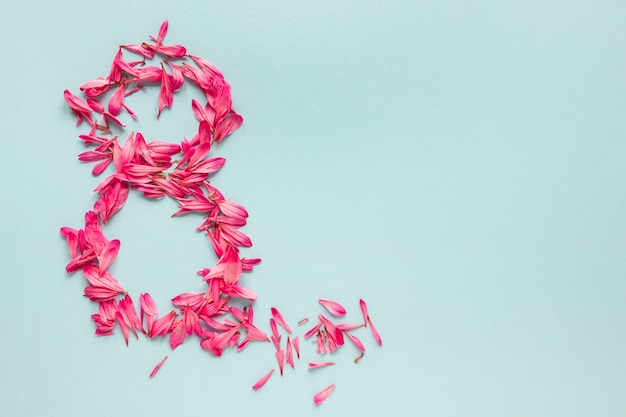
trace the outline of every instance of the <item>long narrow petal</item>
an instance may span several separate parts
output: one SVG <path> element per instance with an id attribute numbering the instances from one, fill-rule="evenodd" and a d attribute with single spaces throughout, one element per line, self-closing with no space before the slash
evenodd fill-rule
<path id="1" fill-rule="evenodd" d="M 368 308 L 366 302 L 362 299 L 359 300 L 361 310 L 362 312 L 364 322 L 364 326 L 367 327 L 368 315 Z"/>
<path id="2" fill-rule="evenodd" d="M 335 362 L 310 362 L 308 365 L 308 369 L 313 369 L 335 365 Z"/>
<path id="3" fill-rule="evenodd" d="M 293 340 L 293 346 L 296 353 L 298 359 L 300 359 L 299 339 L 299 338 L 297 335 Z"/>
<path id="4" fill-rule="evenodd" d="M 382 340 L 380 335 L 369 317 L 368 318 L 368 322 L 370 326 L 371 331 L 375 339 L 380 346 L 382 346 Z"/>
<path id="5" fill-rule="evenodd" d="M 321 322 L 318 322 L 315 326 L 310 329 L 305 333 L 304 338 L 307 339 L 314 335 L 320 328 L 322 324 Z"/>
<path id="6" fill-rule="evenodd" d="M 292 346 L 289 335 L 287 338 L 286 347 L 285 349 L 286 353 L 285 362 L 290 365 L 295 370 L 295 366 L 293 356 Z"/>
<path id="7" fill-rule="evenodd" d="M 331 300 L 325 299 L 319 299 L 318 302 L 324 307 L 332 314 L 336 316 L 343 316 L 346 314 L 346 310 L 343 306 L 336 302 Z"/>
<path id="8" fill-rule="evenodd" d="M 272 317 L 273 317 L 275 321 L 279 324 L 290 334 L 293 332 L 284 319 L 284 318 L 278 309 L 272 306 L 271 311 Z"/>
<path id="9" fill-rule="evenodd" d="M 314 403 L 318 405 L 324 402 L 331 394 L 335 388 L 335 384 L 332 384 L 327 387 L 316 394 L 315 394 L 313 399 Z"/>
<path id="10" fill-rule="evenodd" d="M 167 360 L 168 356 L 166 355 L 155 367 L 152 371 L 149 376 L 149 378 L 152 378 L 159 370 L 166 360 Z"/>
<path id="11" fill-rule="evenodd" d="M 364 351 L 365 351 L 365 348 L 362 342 L 358 338 L 347 331 L 344 332 L 344 333 L 355 345 L 359 350 Z"/>
<path id="12" fill-rule="evenodd" d="M 283 375 L 284 361 L 285 357 L 284 351 L 281 349 L 282 350 L 278 350 L 275 355 L 278 363 L 281 376 Z"/>
<path id="13" fill-rule="evenodd" d="M 276 369 L 273 369 L 265 375 L 256 382 L 252 387 L 255 390 L 257 390 L 264 386 L 271 376 L 275 370 Z"/>

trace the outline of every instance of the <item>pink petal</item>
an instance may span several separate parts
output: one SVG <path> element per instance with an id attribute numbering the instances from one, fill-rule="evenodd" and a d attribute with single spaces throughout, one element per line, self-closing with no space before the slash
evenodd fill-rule
<path id="1" fill-rule="evenodd" d="M 171 349 L 174 349 L 184 342 L 186 335 L 183 320 L 176 320 L 173 324 L 171 329 L 170 338 L 170 343 Z"/>
<path id="2" fill-rule="evenodd" d="M 367 305 L 363 299 L 360 299 L 359 301 L 364 321 L 364 326 L 367 327 L 368 314 L 368 310 Z"/>
<path id="3" fill-rule="evenodd" d="M 382 340 L 379 334 L 374 325 L 369 317 L 368 316 L 368 320 L 370 327 L 371 331 L 375 339 L 380 346 L 382 346 Z"/>
<path id="4" fill-rule="evenodd" d="M 327 387 L 316 394 L 315 394 L 313 399 L 314 403 L 318 405 L 325 401 L 328 398 L 335 388 L 335 384 L 332 384 Z"/>
<path id="5" fill-rule="evenodd" d="M 270 321 L 270 326 L 272 333 L 273 337 L 278 341 L 280 341 L 281 336 L 280 335 L 277 327 L 276 322 L 273 318 L 270 318 L 269 323 Z"/>
<path id="6" fill-rule="evenodd" d="M 284 351 L 282 350 L 278 350 L 275 355 L 279 366 L 281 376 L 283 375 L 284 361 Z"/>
<path id="7" fill-rule="evenodd" d="M 269 379 L 273 373 L 275 369 L 273 369 L 265 375 L 256 382 L 252 387 L 255 390 L 257 390 L 264 386 L 265 384 Z"/>
<path id="8" fill-rule="evenodd" d="M 162 22 L 162 23 L 159 30 L 157 39 L 156 40 L 157 43 L 161 43 L 164 39 L 167 33 L 168 29 L 168 21 L 166 20 Z"/>
<path id="9" fill-rule="evenodd" d="M 358 338 L 347 331 L 344 332 L 344 333 L 356 346 L 359 350 L 364 351 L 365 351 L 365 348 L 363 344 Z"/>
<path id="10" fill-rule="evenodd" d="M 284 319 L 282 315 L 277 308 L 273 307 L 272 306 L 271 311 L 272 316 L 276 322 L 282 326 L 287 332 L 291 334 L 292 332 L 291 328 L 288 326 Z"/>
<path id="11" fill-rule="evenodd" d="M 173 102 L 173 94 L 171 86 L 170 77 L 164 69 L 162 63 L 161 84 L 161 88 L 158 95 L 159 103 L 159 108 L 157 114 L 157 119 L 165 107 L 171 107 Z"/>
<path id="12" fill-rule="evenodd" d="M 332 314 L 336 316 L 344 316 L 346 313 L 346 309 L 338 303 L 334 301 L 325 299 L 318 299 L 319 303 L 324 307 Z"/>
<path id="13" fill-rule="evenodd" d="M 297 335 L 293 340 L 293 346 L 296 352 L 297 358 L 300 359 L 299 339 L 299 338 Z"/>
<path id="14" fill-rule="evenodd" d="M 322 324 L 321 322 L 318 322 L 315 326 L 310 329 L 305 333 L 304 338 L 307 339 L 314 335 L 320 328 Z"/>
<path id="15" fill-rule="evenodd" d="M 286 350 L 286 355 L 285 362 L 290 365 L 294 370 L 295 368 L 293 356 L 292 349 L 292 345 L 289 336 L 287 337 Z"/>
<path id="16" fill-rule="evenodd" d="M 299 326 L 307 323 L 309 320 L 308 318 L 304 318 L 297 322 L 297 323 Z"/>
<path id="17" fill-rule="evenodd" d="M 165 361 L 167 360 L 168 356 L 165 356 L 155 367 L 152 371 L 149 376 L 149 378 L 152 378 L 159 370 Z"/>
<path id="18" fill-rule="evenodd" d="M 322 367 L 330 366 L 335 365 L 335 362 L 310 362 L 308 365 L 308 369 L 314 369 Z"/>
<path id="19" fill-rule="evenodd" d="M 356 329 L 364 326 L 363 323 L 341 323 L 336 325 L 337 328 L 343 331 L 348 331 Z"/>

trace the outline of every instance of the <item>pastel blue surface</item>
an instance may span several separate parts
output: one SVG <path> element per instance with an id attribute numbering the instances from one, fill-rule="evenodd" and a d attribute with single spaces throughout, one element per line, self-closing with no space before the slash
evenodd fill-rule
<path id="1" fill-rule="evenodd" d="M 0 35 L 3 41 L 0 93 L 0 151 L 4 157 L 0 233 L 0 412 L 1 416 L 217 415 L 337 415 L 512 416 L 621 416 L 626 411 L 626 118 L 626 3 L 619 1 L 289 1 L 71 2 L 5 2 L 0 8 Z M 163 19 L 170 20 L 169 43 L 181 43 L 219 67 L 231 84 L 235 109 L 244 116 L 244 126 L 214 151 L 228 162 L 212 181 L 230 198 L 243 204 L 251 214 L 245 230 L 255 245 L 244 253 L 264 260 L 244 282 L 259 294 L 255 317 L 266 332 L 270 306 L 278 306 L 290 322 L 320 314 L 319 297 L 333 298 L 348 307 L 350 319 L 359 320 L 358 298 L 363 297 L 385 342 L 382 348 L 361 328 L 368 353 L 357 366 L 352 361 L 358 353 L 351 345 L 335 354 L 336 367 L 307 372 L 307 361 L 320 360 L 309 343 L 302 343 L 303 359 L 256 393 L 249 387 L 275 364 L 271 344 L 251 344 L 245 351 L 212 358 L 191 339 L 172 353 L 166 341 L 132 340 L 127 348 L 121 336 L 96 338 L 90 317 L 96 307 L 82 296 L 84 278 L 63 272 L 70 255 L 58 231 L 61 226 L 80 227 L 95 198 L 91 166 L 75 160 L 83 147 L 61 92 L 107 72 L 118 44 L 140 42 L 156 32 Z M 105 230 L 108 237 L 122 240 L 121 252 L 111 271 L 134 296 L 148 290 L 165 313 L 174 294 L 203 289 L 195 271 L 215 263 L 206 238 L 194 232 L 198 217 L 169 218 L 177 207 L 173 201 L 149 201 L 135 194 Z M 152 138 L 177 141 L 197 128 L 188 104 L 193 93 L 183 92 L 156 123 L 157 91 L 146 91 L 133 102 L 141 120 L 128 126 Z M 312 395 L 332 382 L 338 388 L 320 408 L 313 405 Z M 154 380 L 147 377 L 154 365 L 167 353 L 170 357 Z"/>

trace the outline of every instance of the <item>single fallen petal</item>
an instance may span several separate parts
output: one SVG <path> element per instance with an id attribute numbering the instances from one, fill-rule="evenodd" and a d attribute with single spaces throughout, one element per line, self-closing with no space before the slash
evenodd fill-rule
<path id="1" fill-rule="evenodd" d="M 167 360 L 168 356 L 165 356 L 155 367 L 152 371 L 149 376 L 149 378 L 152 378 L 159 370 L 166 360 Z"/>
<path id="2" fill-rule="evenodd" d="M 292 343 L 298 359 L 300 359 L 299 339 L 299 338 L 297 335 L 293 340 Z"/>
<path id="3" fill-rule="evenodd" d="M 358 338 L 347 331 L 344 332 L 344 333 L 355 345 L 359 350 L 364 351 L 365 351 L 365 348 L 362 342 Z"/>
<path id="4" fill-rule="evenodd" d="M 354 359 L 354 363 L 357 364 L 358 364 L 359 361 L 363 358 L 364 354 L 364 352 L 361 353 L 361 354 Z"/>
<path id="5" fill-rule="evenodd" d="M 284 361 L 284 357 L 285 355 L 283 350 L 281 349 L 282 350 L 278 350 L 275 355 L 278 363 L 281 376 L 283 375 Z"/>
<path id="6" fill-rule="evenodd" d="M 325 299 L 319 299 L 318 302 L 324 307 L 332 314 L 336 316 L 343 316 L 346 314 L 346 310 L 343 306 L 336 302 L 331 300 Z"/>
<path id="7" fill-rule="evenodd" d="M 335 384 L 332 384 L 327 387 L 316 394 L 315 394 L 313 398 L 313 402 L 318 405 L 324 402 L 331 394 L 335 388 Z"/>
<path id="8" fill-rule="evenodd" d="M 304 324 L 308 323 L 309 319 L 308 318 L 304 318 L 297 322 L 297 323 L 299 326 Z"/>
<path id="9" fill-rule="evenodd" d="M 289 335 L 287 338 L 286 347 L 286 353 L 285 362 L 290 365 L 294 370 L 295 368 L 293 356 L 292 346 Z"/>
<path id="10" fill-rule="evenodd" d="M 279 342 L 280 342 L 281 337 L 278 331 L 277 324 L 276 326 L 276 321 L 272 318 L 271 317 L 269 321 L 270 323 L 270 327 L 272 332 L 273 338 Z"/>
<path id="11" fill-rule="evenodd" d="M 361 310 L 362 312 L 364 322 L 364 326 L 367 327 L 368 315 L 368 310 L 366 302 L 362 299 L 359 300 Z"/>
<path id="12" fill-rule="evenodd" d="M 273 369 L 265 375 L 256 382 L 252 387 L 255 390 L 257 390 L 264 386 L 271 376 L 275 370 L 276 369 Z"/>
<path id="13" fill-rule="evenodd" d="M 308 369 L 314 369 L 322 367 L 330 366 L 335 365 L 335 362 L 310 362 L 308 365 Z"/>
<path id="14" fill-rule="evenodd" d="M 381 337 L 378 332 L 374 325 L 369 317 L 368 318 L 368 322 L 370 326 L 371 331 L 375 339 L 380 346 L 382 346 L 382 341 Z"/>
<path id="15" fill-rule="evenodd" d="M 314 335 L 320 328 L 322 324 L 321 322 L 318 322 L 316 325 L 305 333 L 304 338 L 307 339 Z"/>
<path id="16" fill-rule="evenodd" d="M 277 308 L 273 307 L 272 306 L 271 311 L 272 316 L 276 322 L 282 326 L 287 332 L 291 334 L 292 332 L 291 328 L 288 326 L 279 310 Z"/>
<path id="17" fill-rule="evenodd" d="M 340 330 L 344 331 L 348 331 L 353 330 L 357 328 L 364 327 L 364 324 L 362 323 L 341 323 L 336 325 L 336 327 Z"/>

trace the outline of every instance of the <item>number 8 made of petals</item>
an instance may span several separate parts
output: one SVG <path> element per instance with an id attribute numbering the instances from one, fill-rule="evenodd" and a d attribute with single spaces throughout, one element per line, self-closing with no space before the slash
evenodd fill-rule
<path id="1" fill-rule="evenodd" d="M 84 295 L 98 305 L 98 312 L 92 315 L 97 335 L 112 335 L 118 327 L 128 345 L 131 333 L 137 338 L 140 333 L 149 338 L 168 337 L 171 348 L 175 349 L 188 338 L 196 338 L 202 347 L 218 357 L 229 346 L 241 350 L 251 341 L 266 340 L 266 335 L 253 324 L 252 303 L 257 295 L 241 283 L 242 272 L 251 272 L 260 259 L 240 257 L 240 248 L 253 246 L 251 240 L 240 230 L 249 215 L 243 206 L 226 198 L 208 179 L 225 164 L 225 159 L 211 156 L 211 150 L 241 126 L 243 118 L 233 110 L 230 86 L 218 69 L 203 58 L 189 54 L 184 46 L 164 43 L 169 23 L 164 20 L 156 37 L 150 36 L 147 42 L 121 45 L 115 55 L 108 75 L 95 78 L 80 86 L 80 95 L 64 90 L 64 98 L 76 118 L 76 126 L 87 126 L 90 130 L 78 136 L 89 149 L 78 155 L 79 161 L 93 163 L 92 175 L 98 176 L 111 171 L 96 187 L 97 199 L 92 209 L 86 211 L 83 228 L 62 227 L 59 232 L 66 240 L 71 258 L 66 267 L 68 274 L 82 273 L 86 280 Z M 151 199 L 172 198 L 179 204 L 174 216 L 195 213 L 203 217 L 196 230 L 205 232 L 218 259 L 214 266 L 200 270 L 198 274 L 206 284 L 206 290 L 200 293 L 186 292 L 172 297 L 173 309 L 161 315 L 148 291 L 134 298 L 109 271 L 120 250 L 120 240 L 105 237 L 103 227 L 124 205 L 132 189 Z M 207 102 L 191 101 L 191 109 L 198 123 L 197 130 L 192 138 L 175 143 L 146 139 L 141 132 L 126 133 L 123 142 L 112 132 L 126 129 L 120 118 L 138 118 L 125 99 L 141 90 L 159 87 L 157 117 L 174 104 L 174 94 L 187 83 L 200 90 Z M 231 304 L 233 299 L 243 299 L 250 303 L 241 310 Z M 230 312 L 239 322 L 215 320 Z"/>

